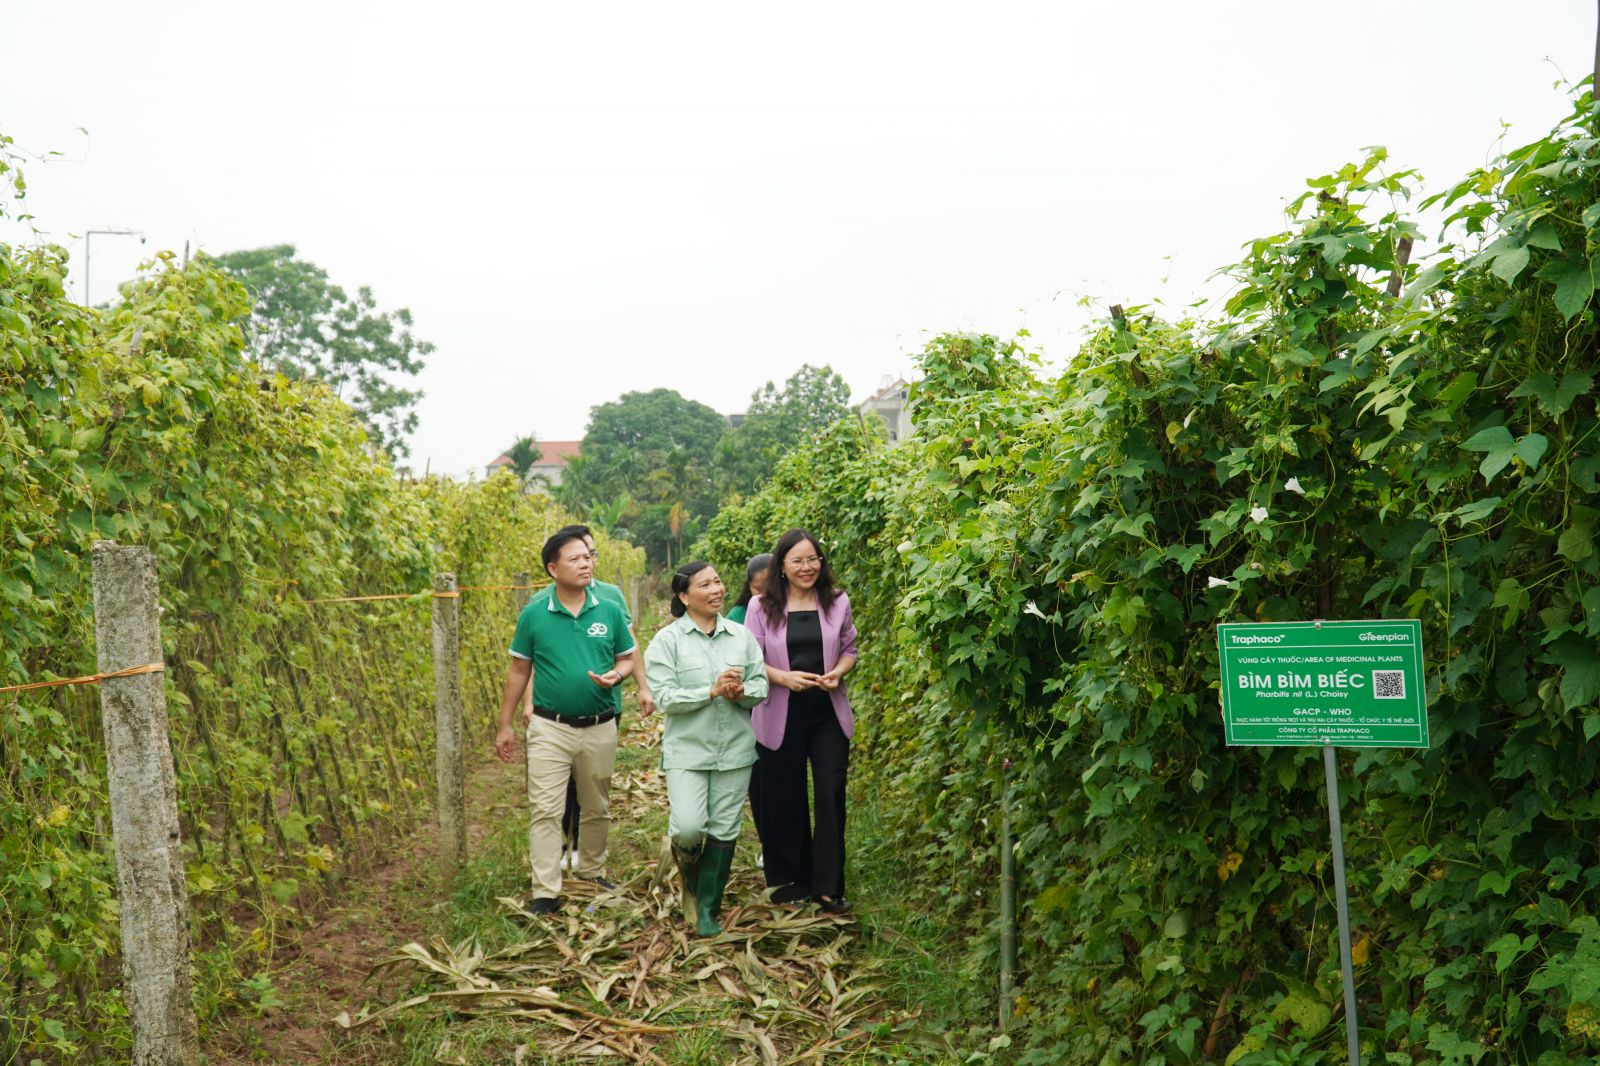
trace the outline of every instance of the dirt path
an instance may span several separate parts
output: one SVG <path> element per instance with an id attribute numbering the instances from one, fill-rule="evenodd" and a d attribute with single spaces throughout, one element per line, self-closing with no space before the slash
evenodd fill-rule
<path id="1" fill-rule="evenodd" d="M 210 1062 L 226 1066 L 248 1063 L 309 1063 L 326 1061 L 349 1035 L 332 1020 L 340 1009 L 356 1009 L 368 999 L 386 1000 L 405 987 L 399 978 L 381 975 L 368 979 L 375 965 L 405 942 L 424 937 L 437 922 L 433 912 L 441 898 L 436 876 L 437 826 L 430 809 L 390 845 L 388 857 L 329 888 L 337 904 L 280 949 L 274 963 L 273 987 L 281 1004 L 258 1015 L 238 1013 L 204 1038 Z M 467 784 L 469 854 L 474 854 L 522 796 L 522 778 L 513 770 L 484 757 L 471 768 Z"/>
<path id="2" fill-rule="evenodd" d="M 275 981 L 285 1005 L 260 1018 L 240 1019 L 210 1042 L 214 1063 L 288 1062 L 354 1066 L 382 1063 L 569 1063 L 603 1057 L 670 1066 L 680 1063 L 777 1063 L 940 1061 L 944 1042 L 922 1032 L 918 1013 L 884 994 L 882 942 L 865 945 L 873 923 L 767 903 L 748 825 L 730 884 L 723 936 L 706 940 L 690 935 L 681 918 L 675 872 L 661 854 L 666 806 L 664 782 L 655 768 L 660 720 L 635 724 L 625 735 L 614 780 L 610 871 L 616 889 L 567 880 L 568 905 L 552 919 L 532 920 L 518 911 L 527 894 L 523 776 L 520 769 L 484 760 L 469 775 L 469 861 L 450 896 L 441 896 L 433 874 L 434 827 L 421 822 L 387 862 L 339 889 L 339 905 L 300 937 Z"/>

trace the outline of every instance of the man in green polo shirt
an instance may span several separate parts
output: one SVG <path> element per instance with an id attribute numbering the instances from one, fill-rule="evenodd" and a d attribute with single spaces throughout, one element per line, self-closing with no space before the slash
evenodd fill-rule
<path id="1" fill-rule="evenodd" d="M 529 912 L 545 916 L 558 910 L 562 885 L 560 823 L 568 778 L 575 780 L 581 809 L 577 877 L 603 882 L 609 826 L 609 787 L 616 753 L 616 709 L 610 692 L 635 670 L 634 645 L 625 611 L 592 591 L 594 557 L 580 534 L 562 530 L 547 540 L 540 556 L 554 583 L 550 595 L 529 603 L 519 617 L 510 648 L 511 662 L 504 690 L 495 744 L 496 756 L 507 763 L 516 756 L 516 737 L 513 720 L 532 677 L 534 714 L 525 732 L 530 819 L 529 844 L 533 891 Z"/>
<path id="2" fill-rule="evenodd" d="M 577 836 L 581 813 L 575 781 L 569 781 L 561 826 L 564 869 L 577 871 Z M 637 639 L 624 593 L 618 585 L 595 578 L 589 587 L 600 598 L 610 600 L 622 608 L 628 620 L 628 633 L 637 646 Z M 648 716 L 655 711 L 655 703 L 642 666 L 631 675 L 637 686 L 637 697 L 641 716 Z M 572 524 L 562 528 L 558 533 L 574 532 L 582 536 L 598 568 L 599 553 L 592 530 L 584 524 Z M 531 688 L 523 710 L 524 725 L 528 724 L 534 715 Z M 622 685 L 611 689 L 614 705 L 620 718 L 622 710 Z M 548 585 L 534 594 L 533 599 L 547 598 L 553 590 L 554 585 Z"/>

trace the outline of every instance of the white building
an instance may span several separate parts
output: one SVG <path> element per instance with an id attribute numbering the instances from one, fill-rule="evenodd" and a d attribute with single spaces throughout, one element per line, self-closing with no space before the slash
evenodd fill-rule
<path id="1" fill-rule="evenodd" d="M 896 444 L 908 437 L 913 432 L 909 409 L 909 384 L 902 378 L 892 378 L 886 375 L 879 389 L 856 407 L 862 415 L 875 414 L 886 422 L 890 444 Z"/>

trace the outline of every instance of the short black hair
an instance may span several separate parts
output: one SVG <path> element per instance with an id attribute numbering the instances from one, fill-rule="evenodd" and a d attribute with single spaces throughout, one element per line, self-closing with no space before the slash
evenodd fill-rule
<path id="1" fill-rule="evenodd" d="M 567 527 L 551 535 L 544 544 L 541 554 L 541 560 L 547 571 L 550 565 L 558 559 L 561 549 L 570 542 L 583 540 L 584 534 L 573 532 L 571 527 Z"/>
<path id="2" fill-rule="evenodd" d="M 575 534 L 581 537 L 592 538 L 593 534 L 591 530 L 587 525 L 579 524 L 569 524 L 557 531 L 557 535 L 564 533 L 570 533 Z"/>
<path id="3" fill-rule="evenodd" d="M 687 592 L 694 576 L 711 566 L 708 562 L 696 560 L 685 563 L 673 575 L 670 583 L 671 593 L 670 612 L 674 618 L 682 617 L 687 611 L 686 605 L 680 597 Z"/>

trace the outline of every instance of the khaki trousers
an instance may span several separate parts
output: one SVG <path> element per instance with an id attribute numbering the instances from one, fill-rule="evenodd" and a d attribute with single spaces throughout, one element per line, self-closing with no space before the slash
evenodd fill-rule
<path id="1" fill-rule="evenodd" d="M 603 875 L 610 822 L 609 791 L 617 743 L 617 720 L 585 728 L 577 728 L 535 716 L 527 729 L 528 797 L 531 809 L 529 844 L 533 898 L 556 898 L 561 891 L 561 824 L 569 778 L 575 782 L 581 811 L 576 877 L 591 878 Z"/>

